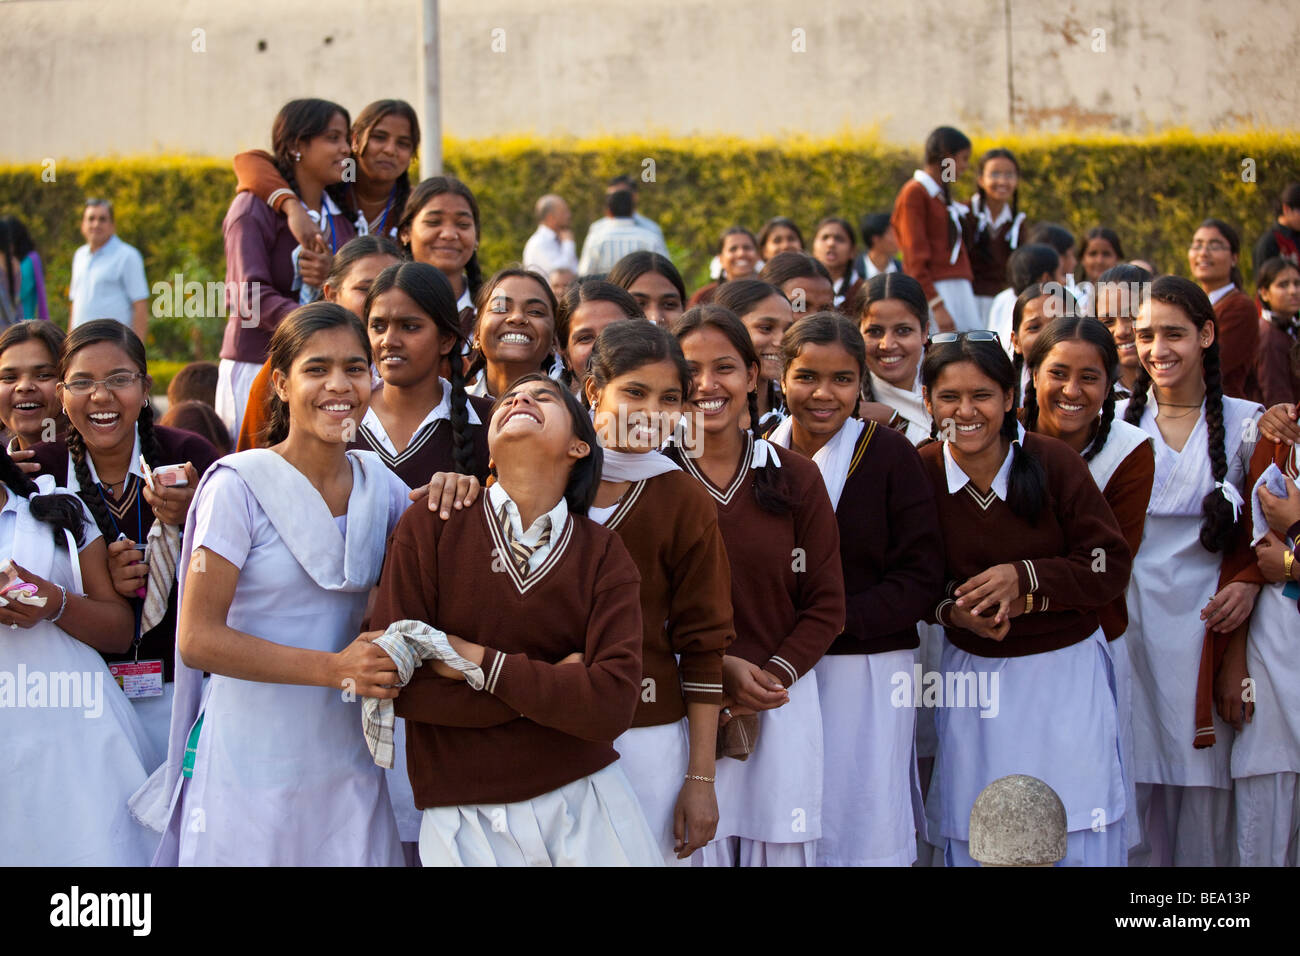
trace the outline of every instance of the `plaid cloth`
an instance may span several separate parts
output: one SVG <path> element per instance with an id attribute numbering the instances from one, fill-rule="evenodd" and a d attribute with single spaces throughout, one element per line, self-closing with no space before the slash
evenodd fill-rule
<path id="1" fill-rule="evenodd" d="M 141 634 L 149 633 L 165 616 L 172 587 L 176 580 L 177 564 L 181 549 L 181 530 L 179 526 L 166 524 L 156 519 L 150 527 L 143 550 L 148 567 L 147 586 L 141 621 Z"/>
<path id="2" fill-rule="evenodd" d="M 409 681 L 415 669 L 426 660 L 439 660 L 463 672 L 469 685 L 476 690 L 484 689 L 484 675 L 480 667 L 461 657 L 452 648 L 445 633 L 421 621 L 401 620 L 392 623 L 374 643 L 385 651 L 393 660 L 398 672 L 397 687 L 404 687 Z M 395 711 L 393 699 L 364 698 L 362 706 L 363 733 L 376 764 L 389 770 L 394 766 L 394 739 Z"/>

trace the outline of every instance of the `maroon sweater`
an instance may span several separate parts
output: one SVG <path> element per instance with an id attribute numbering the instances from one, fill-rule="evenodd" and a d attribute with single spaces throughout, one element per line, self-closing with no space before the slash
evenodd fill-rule
<path id="1" fill-rule="evenodd" d="M 747 440 L 735 474 L 724 489 L 710 483 L 694 460 L 672 446 L 667 453 L 704 486 L 717 505 L 719 525 L 730 563 L 736 639 L 726 652 L 757 665 L 789 687 L 812 668 L 843 629 L 845 611 L 836 517 L 817 466 L 797 453 L 779 447 L 777 451 L 781 466 L 777 472 L 792 506 L 789 514 L 779 515 L 762 509 L 753 493 L 757 471 L 749 467 L 753 441 Z"/>
<path id="2" fill-rule="evenodd" d="M 425 426 L 399 454 L 392 456 L 365 426 L 359 427 L 356 438 L 347 447 L 375 452 L 393 472 L 412 488 L 424 486 L 435 472 L 457 472 L 454 454 L 454 432 L 449 420 L 438 420 Z M 493 404 L 491 400 L 469 395 L 467 400 L 474 408 L 482 424 L 466 426 L 474 452 L 474 475 L 482 482 L 487 481 L 489 452 L 487 442 L 487 424 Z"/>
<path id="3" fill-rule="evenodd" d="M 1237 288 L 1221 298 L 1214 306 L 1216 321 L 1216 337 L 1219 345 L 1223 395 L 1245 399 L 1249 390 L 1248 379 L 1253 377 L 1259 342 L 1259 313 L 1253 301 Z"/>
<path id="4" fill-rule="evenodd" d="M 628 728 L 637 705 L 641 668 L 641 628 L 637 570 L 619 538 L 588 519 L 571 515 L 544 563 L 525 580 L 522 594 L 514 576 L 501 568 L 484 494 L 474 506 L 444 521 L 424 507 L 408 508 L 392 534 L 368 627 L 381 630 L 398 620 L 419 620 L 487 648 L 481 667 L 488 682 L 483 690 L 473 690 L 466 682 L 438 676 L 429 664 L 421 665 L 395 701 L 396 713 L 407 720 L 407 762 L 417 807 L 511 803 L 536 797 L 602 769 L 618 758 L 611 742 Z M 584 663 L 555 663 L 574 651 L 584 654 Z"/>
<path id="5" fill-rule="evenodd" d="M 963 241 L 956 263 L 950 263 L 952 243 L 949 237 L 950 216 L 942 199 L 930 196 L 921 182 L 910 178 L 896 197 L 891 220 L 898 236 L 905 272 L 919 281 L 928 300 L 936 296 L 935 280 L 958 278 L 973 279 L 967 246 Z"/>
<path id="6" fill-rule="evenodd" d="M 1022 594 L 1034 594 L 1034 612 L 1012 617 L 1010 631 L 1002 641 L 989 640 L 961 628 L 946 627 L 947 638 L 961 650 L 983 657 L 1015 657 L 1061 649 L 1085 639 L 1099 627 L 1098 611 L 1124 594 L 1130 571 L 1130 552 L 1114 515 L 1079 454 L 1059 440 L 1031 432 L 1024 437 L 1024 448 L 1039 459 L 1046 474 L 1046 502 L 1035 524 L 1022 519 L 990 491 L 983 503 L 970 483 L 952 494 L 948 493 L 942 442 L 927 443 L 919 452 L 937 497 L 944 537 L 949 595 L 957 585 L 997 564 L 1015 565 Z M 941 604 L 938 613 L 946 622 L 948 609 Z"/>

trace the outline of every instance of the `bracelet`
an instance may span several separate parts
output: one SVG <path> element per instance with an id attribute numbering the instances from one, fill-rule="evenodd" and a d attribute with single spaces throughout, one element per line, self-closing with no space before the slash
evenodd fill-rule
<path id="1" fill-rule="evenodd" d="M 56 623 L 62 617 L 67 605 L 67 590 L 61 585 L 55 583 L 54 586 L 59 588 L 61 592 L 61 603 L 57 614 L 47 620 L 51 623 Z"/>
<path id="2" fill-rule="evenodd" d="M 1034 602 L 1032 593 L 1027 593 L 1025 596 L 1025 604 L 1024 613 L 1029 615 L 1033 610 Z"/>
<path id="3" fill-rule="evenodd" d="M 691 774 L 685 774 L 685 780 L 692 780 L 702 782 L 714 783 L 716 778 L 713 776 L 706 776 Z"/>
<path id="4" fill-rule="evenodd" d="M 1283 555 L 1283 568 L 1285 578 L 1289 580 L 1293 578 L 1293 571 L 1295 556 L 1294 551 L 1290 550 L 1284 550 Z"/>

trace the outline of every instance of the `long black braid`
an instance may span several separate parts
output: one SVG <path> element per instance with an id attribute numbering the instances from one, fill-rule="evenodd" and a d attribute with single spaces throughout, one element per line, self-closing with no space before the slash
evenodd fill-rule
<path id="1" fill-rule="evenodd" d="M 793 504 L 779 468 L 770 464 L 758 470 L 755 476 L 753 488 L 756 501 L 763 510 L 774 515 L 783 516 L 791 512 Z M 758 429 L 759 417 L 758 412 L 757 391 L 753 390 L 747 393 L 747 401 L 750 423 L 748 431 L 753 441 L 758 442 L 762 437 Z M 748 463 L 742 463 L 742 467 L 748 467 Z"/>
<path id="2" fill-rule="evenodd" d="M 451 377 L 450 412 L 450 420 L 453 432 L 453 458 L 457 472 L 468 475 L 475 474 L 474 445 L 468 430 L 468 398 L 465 385 L 466 380 L 463 370 L 463 358 L 460 352 L 461 343 L 458 339 L 449 356 Z"/>
<path id="3" fill-rule="evenodd" d="M 28 500 L 31 513 L 36 519 L 51 526 L 56 543 L 61 543 L 65 529 L 71 532 L 78 546 L 84 543 L 84 513 L 80 499 L 68 494 L 41 495 L 35 482 L 17 466 L 6 449 L 0 459 L 0 479 L 10 492 Z"/>
<path id="4" fill-rule="evenodd" d="M 106 504 L 99 494 L 94 491 L 95 483 L 91 476 L 88 465 L 84 440 L 78 430 L 70 424 L 66 436 L 66 444 L 72 460 L 75 475 L 80 489 L 80 496 L 93 516 L 100 531 L 106 538 L 115 533 L 113 522 Z"/>

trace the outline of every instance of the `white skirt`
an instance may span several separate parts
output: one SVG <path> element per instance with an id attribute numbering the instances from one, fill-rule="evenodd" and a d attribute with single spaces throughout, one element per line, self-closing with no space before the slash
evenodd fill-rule
<path id="1" fill-rule="evenodd" d="M 413 843 L 419 840 L 423 817 L 422 812 L 416 807 L 407 766 L 405 732 L 405 719 L 397 717 L 394 724 L 394 766 L 385 773 L 388 789 L 400 840 L 404 843 Z"/>
<path id="2" fill-rule="evenodd" d="M 956 331 L 968 331 L 983 328 L 979 309 L 971 282 L 966 279 L 956 278 L 935 280 L 934 285 L 937 293 L 941 298 L 955 325 Z"/>
<path id="3" fill-rule="evenodd" d="M 615 740 L 613 746 L 620 756 L 619 764 L 639 802 L 649 827 L 660 847 L 664 863 L 675 866 L 690 866 L 690 860 L 678 860 L 674 850 L 673 817 L 677 799 L 684 783 L 689 757 L 688 723 L 686 717 L 668 724 L 629 729 Z"/>
<path id="4" fill-rule="evenodd" d="M 175 685 L 171 681 L 163 683 L 163 695 L 149 698 L 139 698 L 130 701 L 155 757 L 153 763 L 146 768 L 150 774 L 166 760 L 169 742 L 171 716 Z"/>
<path id="5" fill-rule="evenodd" d="M 232 441 L 237 441 L 239 433 L 254 379 L 262 367 L 261 363 L 253 363 L 224 359 L 220 359 L 218 365 L 218 379 L 215 397 L 215 410 L 229 431 Z"/>
<path id="6" fill-rule="evenodd" d="M 1122 635 L 1108 644 L 1114 672 L 1121 761 L 1124 771 L 1126 787 L 1125 794 L 1127 811 L 1123 818 L 1128 833 L 1126 846 L 1130 848 L 1139 845 L 1142 839 L 1141 816 L 1137 811 L 1136 782 L 1132 769 L 1134 748 L 1132 704 L 1132 671 L 1126 636 Z"/>
<path id="7" fill-rule="evenodd" d="M 818 840 L 821 835 L 823 756 L 823 731 L 816 672 L 811 670 L 789 688 L 789 700 L 784 706 L 759 713 L 759 731 L 755 751 L 744 761 L 728 757 L 717 760 L 716 789 L 720 817 L 715 840 L 739 837 L 760 843 L 793 844 Z"/>
<path id="8" fill-rule="evenodd" d="M 1282 584 L 1270 584 L 1261 589 L 1250 621 L 1247 645 L 1248 673 L 1254 682 L 1255 708 L 1251 722 L 1245 724 L 1231 746 L 1231 776 L 1237 778 L 1284 772 L 1300 772 L 1300 620 L 1295 599 L 1285 596 Z"/>
<path id="9" fill-rule="evenodd" d="M 1117 712 L 1110 655 L 1100 628 L 1087 639 L 1058 650 L 1020 657 L 998 658 L 975 656 L 946 643 L 942 669 L 945 675 L 984 674 L 990 692 L 996 675 L 996 710 L 946 705 L 937 713 L 940 748 L 927 805 L 932 843 L 944 838 L 968 843 L 970 813 L 978 796 L 987 784 L 1012 773 L 1035 776 L 1053 788 L 1065 806 L 1068 831 L 1114 829 L 1126 811 L 1125 783 L 1119 749 Z"/>
<path id="10" fill-rule="evenodd" d="M 916 858 L 916 836 L 920 805 L 915 752 L 915 708 L 910 700 L 902 707 L 892 706 L 891 692 L 896 674 L 913 672 L 916 651 L 909 649 L 866 655 L 826 655 L 816 665 L 824 738 L 822 837 L 817 849 L 818 866 L 910 866 Z"/>
<path id="11" fill-rule="evenodd" d="M 533 799 L 502 805 L 471 805 L 429 808 L 423 811 L 419 841 L 421 864 L 427 866 L 663 866 L 660 849 L 648 826 L 625 774 L 617 761 L 592 774 Z"/>

